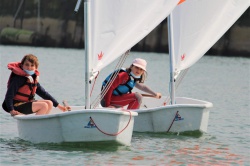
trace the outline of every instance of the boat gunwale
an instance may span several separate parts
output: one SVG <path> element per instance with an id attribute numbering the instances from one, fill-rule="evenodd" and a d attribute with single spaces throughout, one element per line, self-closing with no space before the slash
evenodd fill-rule
<path id="1" fill-rule="evenodd" d="M 178 99 L 182 99 L 196 101 L 201 102 L 198 104 L 181 104 L 167 105 L 155 107 L 149 108 L 144 108 L 135 110 L 135 112 L 139 113 L 148 112 L 153 112 L 163 109 L 170 109 L 175 108 L 190 107 L 205 108 L 209 108 L 213 107 L 213 104 L 210 102 L 205 101 L 191 98 L 183 97 L 176 97 L 177 101 Z M 165 97 L 167 96 L 162 96 Z"/>
<path id="2" fill-rule="evenodd" d="M 52 114 L 40 115 L 31 114 L 27 115 L 17 115 L 13 117 L 14 119 L 21 120 L 26 120 L 43 119 L 48 119 L 50 118 L 61 117 L 76 114 L 96 113 L 108 114 L 111 113 L 123 115 L 127 115 L 130 116 L 130 113 L 128 112 L 131 112 L 131 116 L 138 116 L 138 113 L 130 110 L 118 109 L 109 109 L 103 108 L 105 109 L 86 109 L 76 110 L 65 112 L 56 113 Z M 74 107 L 73 105 L 72 107 Z"/>

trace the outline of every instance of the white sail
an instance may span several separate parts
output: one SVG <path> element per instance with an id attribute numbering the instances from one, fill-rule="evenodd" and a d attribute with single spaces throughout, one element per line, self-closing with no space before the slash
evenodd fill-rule
<path id="1" fill-rule="evenodd" d="M 175 71 L 179 71 L 188 68 L 201 58 L 219 39 L 236 21 L 250 5 L 250 0 L 186 0 L 175 8 L 173 12 L 173 30 L 175 61 Z"/>
<path id="2" fill-rule="evenodd" d="M 142 39 L 148 34 L 159 24 L 167 17 L 177 4 L 180 0 L 156 0 L 158 1 L 150 0 L 91 0 L 91 14 L 90 18 L 91 24 L 91 44 L 90 42 L 91 49 L 91 56 L 90 54 L 92 65 L 91 63 L 92 72 L 100 71 L 103 68 L 112 62 L 132 47 Z"/>

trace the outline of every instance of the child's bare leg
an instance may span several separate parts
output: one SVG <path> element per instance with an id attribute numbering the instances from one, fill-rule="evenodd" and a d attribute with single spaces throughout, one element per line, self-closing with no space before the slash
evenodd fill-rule
<path id="1" fill-rule="evenodd" d="M 38 100 L 38 102 L 43 102 L 47 103 L 48 107 L 48 109 L 47 113 L 48 115 L 51 110 L 53 106 L 53 104 L 51 100 Z"/>
<path id="2" fill-rule="evenodd" d="M 38 115 L 48 114 L 49 110 L 48 109 L 49 107 L 47 103 L 42 101 L 43 102 L 37 101 L 35 102 L 33 102 L 32 105 L 32 111 Z"/>

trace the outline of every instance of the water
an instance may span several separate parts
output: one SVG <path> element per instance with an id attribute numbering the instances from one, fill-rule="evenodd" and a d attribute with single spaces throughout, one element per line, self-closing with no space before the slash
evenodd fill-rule
<path id="1" fill-rule="evenodd" d="M 208 129 L 208 133 L 201 135 L 193 133 L 187 135 L 179 134 L 168 134 L 134 133 L 130 147 L 120 146 L 109 144 L 65 144 L 61 145 L 49 144 L 42 144 L 36 145 L 19 139 L 17 130 L 16 121 L 4 111 L 0 111 L 0 124 L 1 128 L 0 137 L 0 165 L 100 165 L 209 165 L 250 165 L 250 130 L 250 116 L 249 112 L 250 108 L 250 58 L 228 57 L 217 57 L 205 56 L 191 68 L 177 91 L 177 96 L 184 96 L 209 101 L 213 103 L 214 107 L 210 109 L 210 115 Z M 66 99 L 70 105 L 84 105 L 84 50 L 66 49 L 42 48 L 26 47 L 0 46 L 1 78 L 1 90 L 0 101 L 3 101 L 6 90 L 6 84 L 10 73 L 6 66 L 8 62 L 16 61 L 20 61 L 24 54 L 32 53 L 38 56 L 40 64 L 39 69 L 41 73 L 40 79 L 40 83 L 59 101 Z M 145 58 L 148 62 L 148 77 L 145 83 L 156 91 L 166 95 L 168 92 L 169 69 L 168 58 L 165 54 L 147 53 L 140 53 L 132 52 L 126 61 L 124 67 L 129 66 L 132 60 L 137 57 Z M 93 97 L 98 93 L 101 82 L 105 77 L 115 66 L 114 62 L 102 71 L 95 85 L 97 90 L 93 91 Z"/>

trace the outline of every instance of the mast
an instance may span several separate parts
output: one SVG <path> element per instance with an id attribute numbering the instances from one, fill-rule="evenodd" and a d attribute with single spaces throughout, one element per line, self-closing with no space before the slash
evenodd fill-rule
<path id="1" fill-rule="evenodd" d="M 37 3 L 37 11 L 38 9 L 37 16 L 37 32 L 39 32 L 40 34 L 41 29 L 40 26 L 41 28 L 40 23 L 41 25 L 40 18 L 40 6 L 41 8 L 40 4 L 40 0 L 38 0 Z"/>
<path id="2" fill-rule="evenodd" d="M 173 106 L 175 103 L 175 87 L 174 72 L 175 68 L 174 63 L 175 65 L 174 56 L 174 48 L 173 31 L 172 14 L 171 12 L 170 15 L 168 17 L 168 37 L 169 49 L 170 65 L 170 102 Z"/>
<path id="3" fill-rule="evenodd" d="M 85 46 L 85 108 L 88 109 L 90 108 L 90 84 L 89 80 L 90 76 L 90 67 L 91 61 L 90 57 L 91 53 L 90 47 L 91 49 L 91 38 L 90 36 L 91 32 L 90 15 L 91 14 L 90 7 L 90 0 L 84 0 L 84 28 Z"/>

